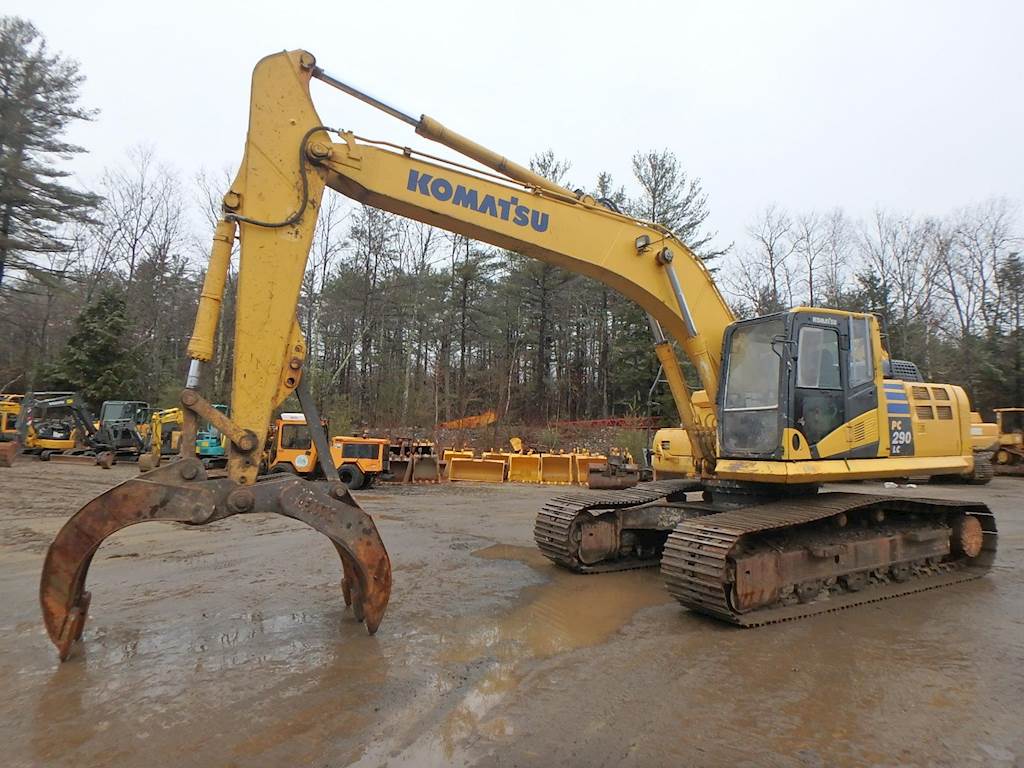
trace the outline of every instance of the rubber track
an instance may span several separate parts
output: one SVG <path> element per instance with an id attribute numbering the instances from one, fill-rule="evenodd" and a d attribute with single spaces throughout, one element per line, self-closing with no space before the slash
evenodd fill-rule
<path id="1" fill-rule="evenodd" d="M 989 570 L 995 557 L 997 534 L 994 517 L 984 504 L 942 499 L 920 499 L 847 493 L 828 493 L 802 499 L 747 507 L 682 521 L 668 537 L 662 559 L 662 574 L 669 592 L 685 607 L 745 627 L 752 627 L 802 618 L 979 578 Z M 937 566 L 937 573 L 913 577 L 906 582 L 869 586 L 857 592 L 849 592 L 812 602 L 760 609 L 741 614 L 732 609 L 729 599 L 730 584 L 728 577 L 730 556 L 742 539 L 764 532 L 808 524 L 846 512 L 869 510 L 874 508 L 921 514 L 941 514 L 958 511 L 967 512 L 979 518 L 984 534 L 983 550 L 969 565 L 953 563 Z"/>
<path id="2" fill-rule="evenodd" d="M 539 512 L 535 522 L 534 538 L 542 553 L 556 564 L 579 573 L 596 573 L 652 567 L 658 564 L 659 559 L 612 561 L 589 566 L 577 560 L 571 549 L 569 536 L 572 524 L 580 515 L 598 511 L 614 510 L 646 504 L 665 498 L 672 494 L 692 490 L 698 490 L 703 486 L 696 480 L 674 479 L 642 483 L 627 490 L 578 492 L 549 500 Z"/>
<path id="3" fill-rule="evenodd" d="M 987 455 L 975 454 L 974 458 L 975 466 L 968 482 L 974 485 L 984 485 L 989 483 L 992 479 L 995 473 L 993 462 Z"/>

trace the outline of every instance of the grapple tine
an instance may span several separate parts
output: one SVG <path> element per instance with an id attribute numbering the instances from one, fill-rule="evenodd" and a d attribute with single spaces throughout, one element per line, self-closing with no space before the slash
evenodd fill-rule
<path id="1" fill-rule="evenodd" d="M 375 633 L 383 617 L 390 597 L 392 578 L 390 560 L 372 518 L 360 508 L 343 483 L 313 483 L 285 476 L 288 488 L 281 493 L 279 513 L 306 523 L 332 540 L 342 562 L 343 574 L 342 590 L 347 605 L 352 605 L 356 619 L 365 622 L 369 634 Z"/>
<path id="2" fill-rule="evenodd" d="M 124 482 L 88 503 L 65 523 L 50 546 L 45 559 L 40 586 L 40 599 L 46 631 L 63 661 L 70 655 L 74 642 L 82 636 L 91 596 L 85 589 L 87 574 L 94 554 L 106 537 L 128 526 L 147 521 L 168 521 L 202 525 L 238 514 L 272 512 L 302 521 L 328 536 L 341 558 L 344 575 L 343 593 L 357 620 L 365 623 L 371 635 L 378 628 L 390 597 L 391 573 L 389 558 L 371 518 L 359 507 L 342 484 L 312 483 L 293 476 L 284 476 L 249 486 L 239 486 L 227 479 L 207 480 L 200 461 L 186 458 Z"/>
<path id="3" fill-rule="evenodd" d="M 62 662 L 69 655 L 72 643 L 80 636 L 86 620 L 90 596 L 85 590 L 86 577 L 94 554 L 102 542 L 115 532 L 133 524 L 156 520 L 184 522 L 197 522 L 214 514 L 217 494 L 207 483 L 176 484 L 168 482 L 153 482 L 149 478 L 129 480 L 111 489 L 87 504 L 68 520 L 60 530 L 47 551 L 40 583 L 40 599 L 44 622 L 50 639 L 57 646 Z M 165 473 L 164 480 L 181 479 L 177 474 Z"/>

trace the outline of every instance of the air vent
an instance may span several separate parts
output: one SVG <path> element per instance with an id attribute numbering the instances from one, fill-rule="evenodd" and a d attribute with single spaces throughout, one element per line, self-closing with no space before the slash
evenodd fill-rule
<path id="1" fill-rule="evenodd" d="M 671 444 L 669 440 L 662 440 L 661 443 L 661 450 L 664 452 L 670 452 Z"/>
<path id="2" fill-rule="evenodd" d="M 895 379 L 912 382 L 923 382 L 924 379 L 916 365 L 910 361 L 900 360 L 883 360 L 883 374 L 886 379 Z"/>
<path id="3" fill-rule="evenodd" d="M 948 392 L 945 388 L 939 387 L 932 387 L 931 389 L 934 400 L 949 401 L 950 397 Z"/>
<path id="4" fill-rule="evenodd" d="M 927 405 L 918 405 L 916 408 L 916 415 L 919 420 L 933 420 L 934 416 L 932 407 Z"/>
<path id="5" fill-rule="evenodd" d="M 952 407 L 940 405 L 936 407 L 937 415 L 939 420 L 952 420 L 953 416 Z"/>
<path id="6" fill-rule="evenodd" d="M 864 420 L 856 423 L 852 426 L 850 439 L 854 443 L 859 443 L 865 439 L 866 435 L 866 426 Z"/>
<path id="7" fill-rule="evenodd" d="M 928 388 L 923 386 L 912 386 L 911 389 L 912 397 L 916 400 L 931 400 Z"/>

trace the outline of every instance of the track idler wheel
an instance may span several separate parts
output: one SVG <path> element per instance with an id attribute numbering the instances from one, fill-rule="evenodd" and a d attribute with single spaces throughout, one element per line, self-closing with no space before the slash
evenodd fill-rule
<path id="1" fill-rule="evenodd" d="M 342 483 L 310 482 L 289 474 L 270 477 L 251 486 L 240 486 L 228 479 L 208 480 L 199 459 L 183 459 L 122 483 L 88 503 L 65 523 L 48 549 L 41 577 L 40 599 L 44 623 L 62 661 L 70 655 L 74 642 L 81 637 L 92 595 L 85 589 L 87 573 L 93 556 L 105 538 L 130 525 L 154 520 L 203 525 L 239 514 L 274 513 L 304 522 L 330 538 L 342 562 L 343 575 L 342 590 L 346 605 L 352 605 L 354 615 L 373 634 L 381 622 L 389 600 L 392 579 L 390 561 L 372 519 L 359 507 Z"/>
<path id="2" fill-rule="evenodd" d="M 982 526 L 978 518 L 971 515 L 961 515 L 954 523 L 952 544 L 955 551 L 963 554 L 970 558 L 978 557 L 982 549 L 984 537 Z"/>

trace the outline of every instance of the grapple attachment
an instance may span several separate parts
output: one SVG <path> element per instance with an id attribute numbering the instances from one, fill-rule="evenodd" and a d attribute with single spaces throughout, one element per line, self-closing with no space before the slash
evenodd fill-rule
<path id="1" fill-rule="evenodd" d="M 343 483 L 311 482 L 289 475 L 276 475 L 250 486 L 241 486 L 228 479 L 208 479 L 199 459 L 185 458 L 122 483 L 87 504 L 66 522 L 48 549 L 41 578 L 40 597 L 44 623 L 62 661 L 69 657 L 74 642 L 81 637 L 91 597 L 85 586 L 89 566 L 96 550 L 107 537 L 132 524 L 151 521 L 169 521 L 201 526 L 242 513 L 275 513 L 304 522 L 329 537 L 341 559 L 343 571 L 342 590 L 346 605 L 352 605 L 354 615 L 373 635 L 384 615 L 391 591 L 391 568 L 389 558 L 372 519 L 356 503 Z"/>

